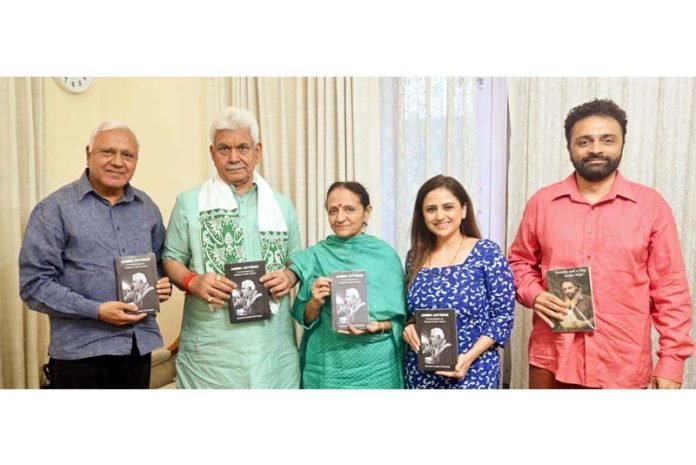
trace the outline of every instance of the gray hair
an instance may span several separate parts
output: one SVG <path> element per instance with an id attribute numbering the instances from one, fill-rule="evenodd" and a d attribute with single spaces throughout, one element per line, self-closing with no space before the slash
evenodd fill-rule
<path id="1" fill-rule="evenodd" d="M 132 275 L 132 281 L 135 282 L 139 282 L 143 283 L 147 282 L 147 280 L 145 274 L 139 272 Z"/>
<path id="2" fill-rule="evenodd" d="M 445 335 L 444 336 L 444 331 L 440 328 L 439 327 L 435 327 L 431 329 L 430 334 L 432 336 L 439 336 L 439 337 L 444 339 Z"/>
<path id="3" fill-rule="evenodd" d="M 348 288 L 345 293 L 346 297 L 348 296 L 352 296 L 356 298 L 360 298 L 358 290 L 355 288 Z"/>
<path id="4" fill-rule="evenodd" d="M 112 130 L 124 130 L 129 132 L 133 137 L 135 141 L 136 146 L 136 150 L 139 151 L 139 143 L 137 138 L 134 132 L 124 123 L 117 121 L 110 120 L 112 121 L 104 121 L 99 124 L 92 132 L 89 139 L 88 144 L 88 150 L 91 152 L 95 139 L 98 133 L 107 131 Z"/>
<path id="5" fill-rule="evenodd" d="M 251 135 L 252 141 L 255 144 L 259 142 L 259 126 L 257 121 L 253 114 L 248 110 L 238 107 L 230 106 L 223 109 L 214 119 L 210 127 L 210 140 L 212 145 L 215 141 L 215 136 L 217 131 L 224 130 L 248 129 Z"/>

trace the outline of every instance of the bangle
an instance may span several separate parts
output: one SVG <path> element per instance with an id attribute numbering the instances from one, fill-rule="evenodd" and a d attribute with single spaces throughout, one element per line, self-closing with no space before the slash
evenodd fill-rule
<path id="1" fill-rule="evenodd" d="M 189 286 L 191 281 L 197 276 L 198 276 L 198 273 L 192 272 L 190 272 L 184 277 L 182 285 L 183 288 L 186 293 L 189 293 Z"/>
<path id="2" fill-rule="evenodd" d="M 380 334 L 383 334 L 385 329 L 384 323 L 380 321 L 379 323 L 381 330 Z"/>

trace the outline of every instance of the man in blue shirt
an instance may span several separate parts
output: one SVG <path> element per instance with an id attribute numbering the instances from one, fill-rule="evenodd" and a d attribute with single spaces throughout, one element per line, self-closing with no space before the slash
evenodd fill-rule
<path id="1" fill-rule="evenodd" d="M 158 259 L 159 275 L 163 275 L 159 260 L 165 232 L 160 211 L 147 194 L 129 185 L 138 161 L 138 142 L 133 132 L 124 123 L 104 122 L 95 129 L 86 148 L 87 168 L 81 177 L 51 194 L 36 205 L 29 218 L 19 258 L 20 282 L 20 296 L 32 310 L 46 313 L 50 318 L 51 334 L 49 350 L 52 381 L 56 388 L 148 388 L 150 376 L 150 352 L 164 344 L 154 315 L 128 313 L 137 309 L 136 304 L 118 302 L 114 260 L 118 256 L 144 254 L 154 252 Z M 158 280 L 157 289 L 160 301 L 166 301 L 171 294 L 171 285 L 167 277 Z"/>

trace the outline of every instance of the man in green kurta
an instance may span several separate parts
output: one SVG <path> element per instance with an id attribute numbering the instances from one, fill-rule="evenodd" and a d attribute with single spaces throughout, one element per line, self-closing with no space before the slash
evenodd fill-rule
<path id="1" fill-rule="evenodd" d="M 283 272 L 288 256 L 300 249 L 300 234 L 295 212 L 290 200 L 272 189 L 264 179 L 253 170 L 262 157 L 262 146 L 258 141 L 258 124 L 250 111 L 228 106 L 211 125 L 210 136 L 211 140 L 210 153 L 217 170 L 216 175 L 198 187 L 179 194 L 169 222 L 162 258 L 165 270 L 172 281 L 187 292 L 177 362 L 177 388 L 298 388 L 300 379 L 299 359 L 288 296 L 271 300 L 272 317 L 267 320 L 230 324 L 228 302 L 235 284 L 224 276 L 224 264 L 264 260 L 267 275 L 261 279 L 273 292 L 274 274 Z"/>

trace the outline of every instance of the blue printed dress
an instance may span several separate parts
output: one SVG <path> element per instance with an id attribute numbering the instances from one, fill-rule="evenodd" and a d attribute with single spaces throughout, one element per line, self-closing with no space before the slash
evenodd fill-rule
<path id="1" fill-rule="evenodd" d="M 472 250 L 463 263 L 444 267 L 424 268 L 418 272 L 408 292 L 407 300 L 409 315 L 418 309 L 457 309 L 458 342 L 459 354 L 464 353 L 470 349 L 482 334 L 491 338 L 497 343 L 473 362 L 463 381 L 419 370 L 417 353 L 409 348 L 406 357 L 405 370 L 406 386 L 409 390 L 418 388 L 465 389 L 487 389 L 500 387 L 500 358 L 497 349 L 506 343 L 511 334 L 513 324 L 515 291 L 512 274 L 508 263 L 497 244 L 487 239 L 483 239 L 476 242 Z"/>

